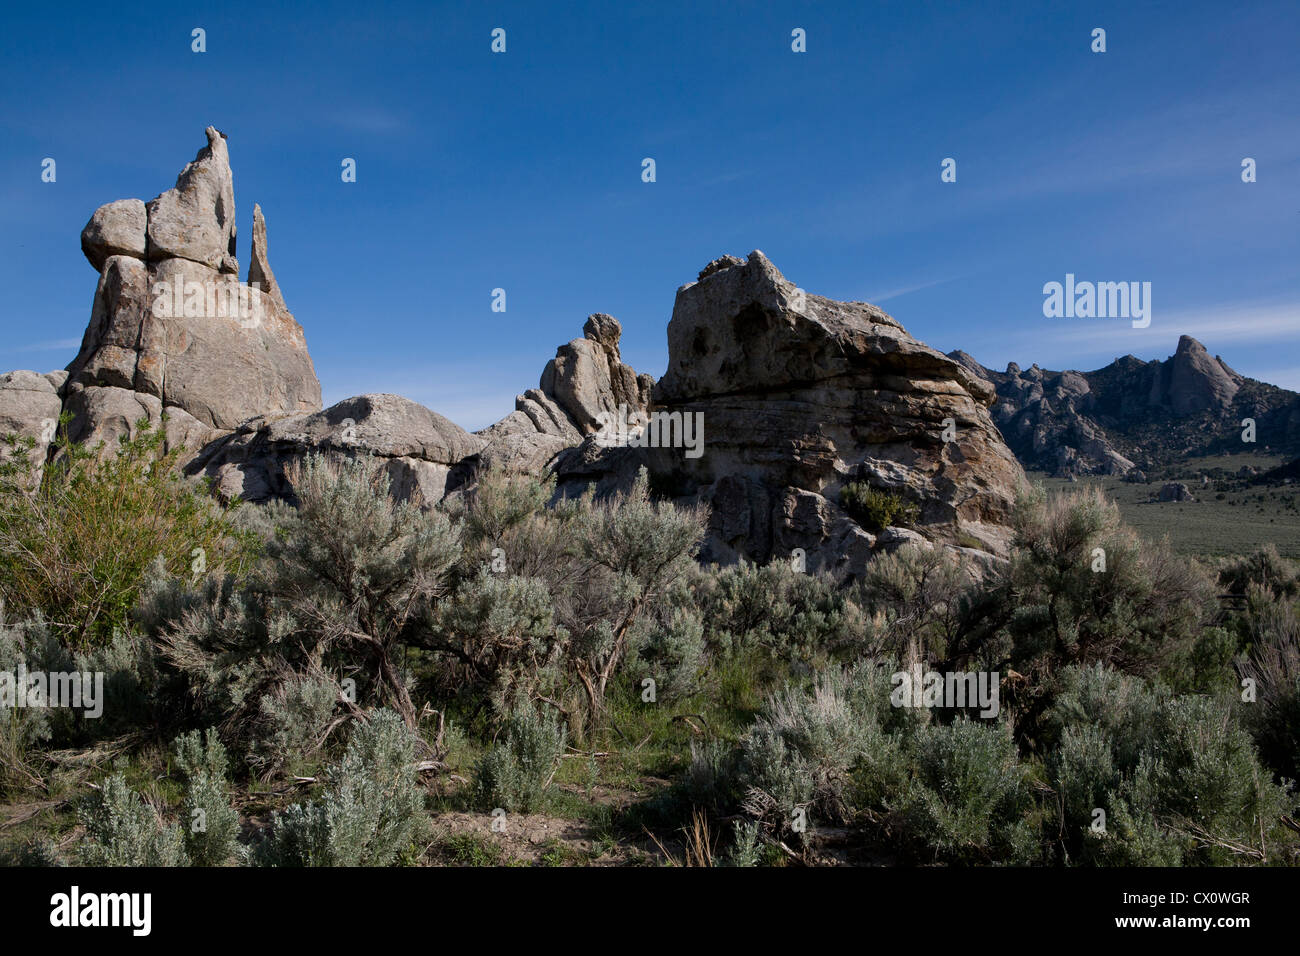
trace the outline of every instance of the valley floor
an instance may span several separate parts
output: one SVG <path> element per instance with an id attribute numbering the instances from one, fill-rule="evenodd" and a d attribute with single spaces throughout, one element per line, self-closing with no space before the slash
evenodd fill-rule
<path id="1" fill-rule="evenodd" d="M 1081 477 L 1075 482 L 1030 471 L 1030 481 L 1041 482 L 1049 492 L 1080 490 L 1094 484 L 1115 500 L 1126 523 L 1148 539 L 1157 539 L 1167 535 L 1173 548 L 1180 553 L 1203 556 L 1239 556 L 1271 542 L 1284 557 L 1300 558 L 1300 485 L 1252 485 L 1236 473 L 1244 466 L 1265 471 L 1286 463 L 1288 459 L 1262 455 L 1237 455 L 1190 459 L 1184 465 L 1149 474 L 1149 483 L 1130 483 L 1115 477 Z M 1157 496 L 1163 482 L 1184 482 L 1197 500 L 1193 502 L 1161 502 L 1150 500 Z"/>

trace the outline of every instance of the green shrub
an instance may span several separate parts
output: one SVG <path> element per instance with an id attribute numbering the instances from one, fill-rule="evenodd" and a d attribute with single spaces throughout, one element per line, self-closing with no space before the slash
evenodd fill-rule
<path id="1" fill-rule="evenodd" d="M 1257 846 L 1279 830 L 1277 822 L 1286 805 L 1284 791 L 1271 783 L 1271 775 L 1261 768 L 1251 740 L 1228 705 L 1215 699 L 1190 695 L 1172 699 L 1163 710 L 1153 736 L 1154 780 L 1161 806 L 1175 830 L 1191 838 L 1194 847 L 1191 862 L 1207 865 L 1227 865 L 1240 859 L 1230 846 Z"/>
<path id="2" fill-rule="evenodd" d="M 23 668 L 29 674 L 84 674 L 83 707 L 10 707 L 0 698 L 0 795 L 42 789 L 44 762 L 33 753 L 41 748 L 71 749 L 85 746 L 148 726 L 159 717 L 154 652 L 149 642 L 133 631 L 116 633 L 108 644 L 77 654 L 65 647 L 38 614 L 33 618 L 16 624 L 0 626 L 0 671 L 13 675 Z"/>
<path id="3" fill-rule="evenodd" d="M 855 798 L 860 796 L 860 784 L 855 784 L 854 773 L 876 790 L 867 798 L 880 798 L 900 784 L 904 770 L 901 758 L 901 731 L 905 718 L 888 705 L 888 678 L 886 670 L 868 661 L 845 672 L 836 666 L 816 676 L 810 688 L 791 683 L 770 697 L 760 716 L 742 740 L 739 774 L 745 809 L 752 816 L 779 831 L 789 831 L 798 811 L 803 810 L 805 822 L 844 822 L 856 812 Z"/>
<path id="4" fill-rule="evenodd" d="M 1248 555 L 1224 562 L 1218 573 L 1218 581 L 1230 594 L 1245 595 L 1252 585 L 1265 588 L 1276 598 L 1295 596 L 1300 589 L 1300 576 L 1294 563 L 1281 557 L 1274 544 L 1269 543 Z"/>
<path id="5" fill-rule="evenodd" d="M 920 516 L 919 506 L 906 500 L 898 493 L 875 488 L 864 482 L 849 482 L 841 488 L 839 498 L 841 507 L 860 525 L 866 530 L 878 533 L 888 527 L 909 527 L 917 522 Z"/>
<path id="6" fill-rule="evenodd" d="M 241 855 L 241 848 L 236 840 L 239 828 L 238 815 L 231 805 L 227 779 L 227 755 L 224 747 L 214 731 L 210 729 L 201 734 L 197 730 L 178 738 L 173 745 L 176 762 L 185 778 L 185 791 L 182 814 L 186 849 L 192 866 L 220 866 Z"/>
<path id="7" fill-rule="evenodd" d="M 1069 727 L 1095 727 L 1112 748 L 1117 765 L 1125 771 L 1136 766 L 1139 756 L 1151 746 L 1151 737 L 1168 692 L 1158 685 L 1153 686 L 1141 679 L 1095 663 L 1091 666 L 1070 666 L 1061 671 L 1058 691 L 1044 721 L 1044 746 L 1049 752 L 1062 743 Z"/>
<path id="8" fill-rule="evenodd" d="M 336 463 L 314 454 L 292 476 L 298 507 L 277 503 L 263 508 L 258 521 L 269 529 L 262 557 L 248 583 L 210 580 L 195 588 L 160 584 L 147 594 L 140 615 L 161 645 L 164 658 L 190 681 L 198 697 L 219 714 L 225 729 L 246 734 L 256 728 L 263 698 L 287 679 L 318 679 L 321 673 L 347 673 L 357 681 L 356 703 L 390 706 L 413 728 L 418 718 L 402 660 L 408 650 L 428 643 L 434 607 L 448 590 L 448 573 L 460 556 L 460 530 L 443 514 L 391 499 L 387 477 L 381 461 L 370 456 Z"/>
<path id="9" fill-rule="evenodd" d="M 1147 687 L 1142 680 L 1100 667 L 1073 667 L 1062 673 L 1062 689 L 1046 719 L 1053 745 L 1050 769 L 1061 848 L 1065 861 L 1113 865 L 1222 865 L 1267 857 L 1296 842 L 1277 824 L 1287 798 L 1260 763 L 1248 734 L 1240 722 L 1240 710 L 1224 700 L 1192 695 L 1173 696 Z M 1105 831 L 1093 831 L 1094 812 L 1105 811 Z"/>
<path id="10" fill-rule="evenodd" d="M 1038 744 L 1043 714 L 1051 707 L 1057 674 L 1072 664 L 1100 663 L 1137 675 L 1162 678 L 1185 686 L 1198 682 L 1194 658 L 1199 640 L 1218 612 L 1211 580 L 1193 562 L 1173 555 L 1166 544 L 1142 541 L 1120 521 L 1118 507 L 1096 490 L 1047 499 L 1041 488 L 1018 499 L 1012 558 L 1006 572 L 990 583 L 993 590 L 981 609 L 982 616 L 960 636 L 959 647 L 1014 670 L 1023 677 L 1006 701 L 1017 714 L 1017 734 Z"/>
<path id="11" fill-rule="evenodd" d="M 920 728 L 910 749 L 915 773 L 900 803 L 899 813 L 909 827 L 909 839 L 921 843 L 945 861 L 1028 862 L 1037 854 L 1038 833 L 1027 815 L 1033 805 L 1024 770 L 1020 765 L 1014 741 L 1004 727 L 978 723 L 963 717 L 950 725 L 932 724 Z"/>
<path id="12" fill-rule="evenodd" d="M 452 599 L 444 604 L 438 626 L 444 643 L 457 649 L 459 662 L 471 664 L 460 683 L 465 690 L 488 696 L 498 714 L 509 712 L 510 702 L 522 694 L 529 697 L 554 680 L 565 632 L 554 621 L 554 601 L 543 578 L 519 576 L 508 572 L 494 573 L 484 566 L 471 578 L 463 582 Z"/>
<path id="13" fill-rule="evenodd" d="M 681 784 L 685 807 L 702 807 L 716 814 L 729 814 L 739 805 L 744 794 L 744 783 L 740 766 L 741 750 L 716 739 L 709 739 L 704 741 L 692 741 L 690 745 L 691 758 Z"/>
<path id="14" fill-rule="evenodd" d="M 249 764 L 261 777 L 266 778 L 282 768 L 293 768 L 309 758 L 320 748 L 334 723 L 333 713 L 340 696 L 340 688 L 334 681 L 326 678 L 293 677 L 276 686 L 271 692 L 262 696 L 259 705 L 259 719 L 251 740 Z"/>
<path id="15" fill-rule="evenodd" d="M 270 834 L 257 844 L 253 856 L 255 864 L 265 866 L 386 866 L 407 848 L 420 825 L 423 800 L 415 766 L 415 737 L 399 716 L 390 710 L 373 711 L 369 721 L 355 727 L 341 762 L 327 773 L 329 784 L 322 800 L 293 805 L 274 817 Z"/>
<path id="16" fill-rule="evenodd" d="M 29 868 L 44 867 L 60 867 L 66 865 L 54 840 L 47 837 L 36 837 L 20 843 L 0 845 L 0 866 Z"/>
<path id="17" fill-rule="evenodd" d="M 478 806 L 485 811 L 500 808 L 513 813 L 527 813 L 539 805 L 550 783 L 564 749 L 567 733 L 554 714 L 549 711 L 542 717 L 530 708 L 520 706 L 507 722 L 503 739 L 491 748 L 480 760 L 475 770 L 474 789 Z"/>
<path id="18" fill-rule="evenodd" d="M 980 585 L 966 564 L 947 549 L 908 544 L 889 553 L 874 558 L 852 592 L 852 598 L 867 614 L 862 642 L 874 653 L 889 655 L 903 659 L 941 660 L 954 649 L 967 625 L 969 609 L 976 599 Z"/>
<path id="19" fill-rule="evenodd" d="M 734 821 L 733 826 L 733 842 L 722 858 L 721 865 L 732 867 L 751 867 L 759 865 L 761 860 L 760 827 L 756 822 Z"/>
<path id="20" fill-rule="evenodd" d="M 554 493 L 555 479 L 553 475 L 540 479 L 527 475 L 512 475 L 499 468 L 490 468 L 480 470 L 472 487 L 465 496 L 449 501 L 446 505 L 448 512 L 462 521 L 467 542 L 471 544 L 483 543 L 493 547 L 503 547 L 510 531 L 542 513 Z"/>
<path id="21" fill-rule="evenodd" d="M 164 825 L 155 810 L 127 787 L 124 775 L 118 771 L 102 781 L 101 789 L 88 800 L 79 816 L 87 834 L 77 850 L 81 864 L 87 866 L 138 866 L 161 867 L 184 866 L 188 863 L 181 829 L 174 824 Z"/>
<path id="22" fill-rule="evenodd" d="M 721 653 L 736 653 L 752 647 L 766 648 L 774 659 L 813 665 L 830 656 L 839 656 L 855 650 L 853 626 L 856 610 L 848 601 L 845 591 L 825 575 L 797 572 L 788 561 L 774 561 L 763 567 L 744 562 L 726 568 L 697 571 L 694 589 L 701 619 L 706 623 L 706 645 Z"/>
<path id="23" fill-rule="evenodd" d="M 687 696 L 698 689 L 700 672 L 706 659 L 703 623 L 698 613 L 690 607 L 674 606 L 658 618 L 643 620 L 643 626 L 634 631 L 627 667 L 635 677 L 647 676 L 655 681 L 656 696 L 671 700 Z"/>
<path id="24" fill-rule="evenodd" d="M 1279 778 L 1300 780 L 1300 603 L 1288 600 L 1280 600 L 1252 615 L 1251 629 L 1254 640 L 1250 651 L 1239 664 L 1240 676 L 1254 681 L 1255 701 L 1242 704 L 1241 711 L 1245 724 L 1254 738 L 1264 762 Z"/>
<path id="25" fill-rule="evenodd" d="M 685 508 L 649 498 L 648 471 L 642 466 L 631 489 L 598 502 L 586 499 L 580 502 L 574 521 L 574 554 L 578 561 L 563 600 L 565 611 L 560 619 L 571 639 L 570 664 L 586 696 L 589 714 L 594 718 L 602 715 L 608 684 L 625 658 L 631 629 L 641 616 L 693 569 L 693 560 L 708 524 L 708 509 L 697 507 Z"/>
<path id="26" fill-rule="evenodd" d="M 108 644 L 116 630 L 124 629 L 151 565 L 159 558 L 170 574 L 189 577 L 212 570 L 242 572 L 250 562 L 254 546 L 248 537 L 239 533 L 213 499 L 175 473 L 179 450 L 162 453 L 163 432 L 142 422 L 136 435 L 111 453 L 62 441 L 59 456 L 48 465 L 39 488 L 31 489 L 0 481 L 0 596 L 9 608 L 22 614 L 40 612 L 64 645 L 82 649 Z"/>
<path id="27" fill-rule="evenodd" d="M 60 712 L 46 708 L 9 707 L 0 699 L 0 797 L 41 788 L 40 764 L 31 751 L 54 738 Z M 41 651 L 52 641 L 42 623 L 38 620 L 0 629 L 0 671 L 15 675 L 21 667 L 32 671 L 44 669 L 37 663 Z"/>

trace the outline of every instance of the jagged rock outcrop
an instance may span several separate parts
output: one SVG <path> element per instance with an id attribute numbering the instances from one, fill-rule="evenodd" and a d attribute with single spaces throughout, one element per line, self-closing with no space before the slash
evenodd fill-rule
<path id="1" fill-rule="evenodd" d="M 321 393 L 301 327 L 287 310 L 266 258 L 265 223 L 257 210 L 251 278 L 264 283 L 262 291 L 239 282 L 235 257 L 235 211 L 232 178 L 224 135 L 208 127 L 208 144 L 181 173 L 175 186 L 148 203 L 123 199 L 97 209 L 82 234 L 83 252 L 101 273 L 89 324 L 63 390 L 68 409 L 74 413 L 71 435 L 111 441 L 132 430 L 131 414 L 156 420 L 162 410 L 177 421 L 167 429 L 179 441 L 205 441 L 254 417 L 308 413 L 321 408 Z"/>
<path id="2" fill-rule="evenodd" d="M 1122 475 L 1194 456 L 1243 450 L 1241 420 L 1248 417 L 1256 420 L 1259 445 L 1285 451 L 1300 451 L 1300 395 L 1242 377 L 1192 337 L 1182 335 L 1175 353 L 1169 360 L 1146 362 L 1129 355 L 1093 372 L 1047 371 L 1035 365 L 1024 371 L 1014 362 L 1002 373 L 988 369 L 962 351 L 948 355 L 992 384 L 999 395 L 992 415 L 1012 449 L 1026 467 L 1044 470 L 1061 477 L 1079 474 Z"/>
<path id="3" fill-rule="evenodd" d="M 1221 412 L 1229 408 L 1244 379 L 1217 357 L 1211 357 L 1205 347 L 1193 337 L 1182 335 L 1179 340 L 1175 355 L 1163 365 L 1153 381 L 1150 396 L 1152 405 L 1168 405 L 1176 415 L 1185 416 L 1206 410 Z"/>
<path id="4" fill-rule="evenodd" d="M 592 484 L 600 494 L 628 487 L 642 465 L 651 469 L 657 493 L 712 506 L 705 560 L 770 560 L 802 554 L 806 568 L 856 576 L 877 554 L 909 544 L 954 548 L 984 564 L 1007 551 L 1011 509 L 1024 474 L 1002 435 L 1029 462 L 1069 475 L 1085 471 L 1136 473 L 1134 443 L 1181 430 L 1170 421 L 1220 427 L 1245 414 L 1258 416 L 1264 434 L 1282 434 L 1300 419 L 1294 396 L 1243 378 L 1186 336 L 1169 362 L 1144 363 L 1130 356 L 1094 373 L 988 369 L 963 351 L 946 356 L 920 342 L 878 307 L 806 294 L 759 252 L 717 258 L 679 290 L 668 329 L 669 367 L 659 383 L 622 362 L 620 322 L 600 312 L 589 316 L 581 337 L 563 345 L 507 417 L 474 436 L 419 404 L 388 394 L 361 395 L 325 409 L 301 327 L 289 311 L 268 259 L 265 217 L 255 205 L 247 284 L 239 282 L 233 185 L 225 137 L 209 127 L 208 142 L 171 188 L 150 202 L 120 200 L 97 209 L 82 233 L 82 251 L 101 274 L 82 348 L 63 374 L 16 373 L 0 382 L 0 424 L 27 435 L 62 411 L 71 413 L 71 438 L 113 446 L 142 420 L 164 425 L 167 448 L 184 448 L 186 473 L 211 477 L 223 498 L 293 499 L 296 467 L 313 451 L 332 457 L 371 453 L 385 459 L 396 497 L 429 505 L 467 485 L 485 463 L 528 474 L 555 473 L 558 495 L 576 494 Z M 853 482 L 895 495 L 913 508 L 906 527 L 866 527 L 867 512 L 845 510 L 839 493 Z M 630 425 L 613 448 L 604 429 L 611 419 Z"/>
<path id="5" fill-rule="evenodd" d="M 898 495 L 920 507 L 914 533 L 934 543 L 976 546 L 995 555 L 1007 549 L 1009 517 L 1023 473 L 986 411 L 996 395 L 991 385 L 962 365 L 912 338 L 896 320 L 874 306 L 807 294 L 786 279 L 760 251 L 743 261 L 729 256 L 710 263 L 695 282 L 679 288 L 669 331 L 669 367 L 652 394 L 655 414 L 703 416 L 704 453 L 691 459 L 679 448 L 649 449 L 653 469 L 664 481 L 686 485 L 686 495 L 710 502 L 713 515 L 705 558 L 765 561 L 803 549 L 808 567 L 858 574 L 876 548 L 902 544 L 910 535 L 894 532 L 878 537 L 855 523 L 837 503 L 841 487 L 856 480 Z"/>
<path id="6" fill-rule="evenodd" d="M 541 374 L 539 386 L 516 397 L 516 409 L 502 420 L 477 433 L 486 444 L 481 456 L 484 463 L 519 473 L 540 474 L 561 451 L 581 444 L 600 429 L 598 417 L 602 412 L 618 415 L 621 405 L 627 414 L 646 411 L 654 378 L 645 374 L 638 376 L 633 369 L 622 362 L 619 349 L 622 328 L 617 319 L 602 313 L 591 314 L 584 325 L 584 337 L 560 346 Z M 575 460 L 573 466 L 582 469 Z"/>
<path id="7" fill-rule="evenodd" d="M 1089 380 L 1077 371 L 1047 372 L 1034 365 L 1023 371 L 1013 363 L 1003 375 L 989 371 L 964 352 L 953 352 L 948 356 L 995 386 L 998 397 L 992 412 L 995 422 L 1022 462 L 1032 462 L 1060 476 L 1081 473 L 1125 475 L 1135 464 L 1113 447 L 1100 427 L 1088 417 L 1095 404 Z"/>
<path id="8" fill-rule="evenodd" d="M 174 188 L 165 191 L 147 204 L 147 256 L 151 261 L 169 258 L 184 258 L 219 271 L 225 256 L 236 256 L 236 233 L 233 182 L 225 136 L 211 126 L 205 130 L 208 143 L 181 172 Z"/>
<path id="9" fill-rule="evenodd" d="M 383 459 L 394 498 L 431 506 L 468 478 L 484 442 L 444 417 L 413 401 L 391 394 L 369 394 L 347 399 L 314 414 L 259 419 L 242 424 L 234 433 L 212 443 L 186 467 L 187 474 L 212 477 L 216 493 L 226 501 L 238 497 L 255 503 L 273 498 L 293 499 L 294 471 L 310 453 L 317 452 L 334 459 L 368 453 Z"/>
<path id="10" fill-rule="evenodd" d="M 254 221 L 251 246 L 251 257 L 248 278 L 248 284 L 257 288 L 271 297 L 282 311 L 288 312 L 281 292 L 269 263 L 267 252 L 267 239 L 265 219 L 259 204 L 254 204 Z"/>

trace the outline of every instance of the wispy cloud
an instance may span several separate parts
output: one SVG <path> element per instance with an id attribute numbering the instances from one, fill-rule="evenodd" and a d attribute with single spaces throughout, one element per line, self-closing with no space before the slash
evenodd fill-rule
<path id="1" fill-rule="evenodd" d="M 1043 329 L 1038 330 L 1039 338 L 1065 343 L 1082 344 L 1099 339 L 1105 325 L 1104 336 L 1107 343 L 1128 342 L 1130 352 L 1166 342 L 1179 335 L 1190 335 L 1204 342 L 1212 352 L 1217 343 L 1279 343 L 1300 340 L 1300 304 L 1278 302 L 1249 302 L 1196 308 L 1162 313 L 1157 305 L 1153 308 L 1151 325 L 1144 329 L 1133 329 L 1126 319 L 1103 319 L 1044 320 L 1048 322 L 1067 321 L 1070 325 L 1058 326 L 1056 333 Z"/>
<path id="2" fill-rule="evenodd" d="M 955 275 L 894 289 L 880 293 L 870 294 L 860 300 L 874 304 L 902 297 L 916 292 L 946 284 L 967 277 L 964 275 Z"/>

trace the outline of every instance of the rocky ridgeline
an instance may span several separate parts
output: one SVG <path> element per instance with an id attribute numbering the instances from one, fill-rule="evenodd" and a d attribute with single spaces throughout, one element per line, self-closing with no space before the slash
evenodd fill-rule
<path id="1" fill-rule="evenodd" d="M 1241 376 L 1191 336 L 1181 336 L 1175 354 L 1166 360 L 1146 362 L 1128 355 L 1094 372 L 1042 370 L 1035 364 L 1025 371 L 1012 362 L 1004 372 L 990 371 L 965 352 L 952 352 L 949 356 L 992 385 L 998 394 L 992 417 L 1022 464 L 1063 477 L 1089 474 L 1126 476 L 1144 480 L 1143 471 L 1193 456 L 1261 449 L 1293 454 L 1300 453 L 1300 395 Z M 1243 445 L 1241 421 L 1249 417 L 1256 422 L 1256 445 Z"/>
<path id="2" fill-rule="evenodd" d="M 366 453 L 385 459 L 394 496 L 426 506 L 469 487 L 484 465 L 530 474 L 555 473 L 558 495 L 626 489 L 645 465 L 660 493 L 711 505 L 712 519 L 704 559 L 764 561 L 802 556 L 806 569 L 858 575 L 875 554 L 908 541 L 957 548 L 984 562 L 1007 551 L 1011 508 L 1024 474 L 989 414 L 1002 389 L 985 371 L 916 342 L 893 317 L 866 303 L 844 303 L 802 292 L 759 252 L 716 260 L 678 292 L 669 330 L 669 368 L 661 381 L 636 373 L 620 359 L 620 322 L 599 312 L 588 317 L 583 336 L 559 347 L 539 379 L 503 420 L 473 435 L 420 404 L 389 393 L 358 396 L 324 409 L 302 329 L 288 310 L 267 258 L 266 225 L 256 206 L 247 282 L 238 281 L 233 184 L 225 137 L 209 127 L 207 144 L 169 190 L 150 202 L 122 200 L 97 209 L 82 235 L 83 251 L 100 275 L 85 341 L 65 373 L 12 372 L 0 379 L 0 428 L 37 437 L 44 452 L 51 420 L 69 411 L 72 439 L 114 445 L 142 419 L 164 423 L 167 446 L 181 449 L 186 475 L 211 477 L 222 498 L 293 500 L 294 467 L 313 451 L 336 457 Z M 626 415 L 694 418 L 703 424 L 702 454 L 688 455 L 684 447 L 611 446 L 604 427 Z M 908 528 L 864 529 L 840 506 L 839 492 L 849 482 L 863 482 L 912 503 L 919 518 Z"/>

